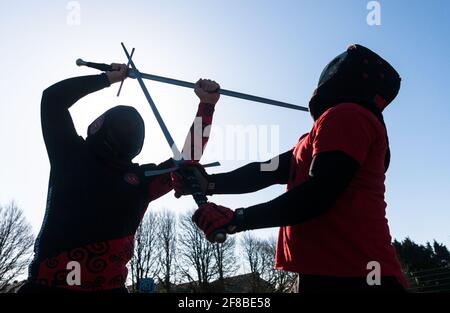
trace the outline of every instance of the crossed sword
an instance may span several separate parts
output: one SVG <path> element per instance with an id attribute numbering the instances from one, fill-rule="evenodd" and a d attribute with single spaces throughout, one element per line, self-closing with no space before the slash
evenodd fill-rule
<path id="1" fill-rule="evenodd" d="M 165 138 L 171 149 L 174 157 L 175 167 L 169 169 L 145 172 L 145 176 L 149 176 L 158 175 L 179 169 L 184 159 L 182 154 L 176 145 L 149 92 L 144 82 L 145 79 L 161 82 L 194 89 L 196 84 L 190 82 L 149 74 L 139 72 L 132 59 L 135 49 L 133 48 L 130 54 L 124 44 L 120 43 L 128 60 L 127 66 L 131 67 L 128 72 L 128 77 L 137 80 L 163 133 Z M 309 112 L 308 108 L 270 99 L 242 93 L 224 89 L 220 89 L 219 94 L 229 96 L 286 108 Z M 207 198 L 194 174 L 187 171 L 180 170 L 180 173 L 190 187 L 192 195 L 196 203 L 199 207 L 208 202 Z M 97 69 L 103 71 L 113 71 L 111 65 L 101 63 L 87 62 L 77 58 L 76 63 L 79 66 L 85 66 Z M 223 228 L 211 234 L 213 241 L 217 243 L 223 243 L 226 239 L 226 232 Z M 212 162 L 203 166 L 205 167 L 219 166 L 220 162 Z M 117 96 L 119 96 L 123 84 L 122 80 Z"/>

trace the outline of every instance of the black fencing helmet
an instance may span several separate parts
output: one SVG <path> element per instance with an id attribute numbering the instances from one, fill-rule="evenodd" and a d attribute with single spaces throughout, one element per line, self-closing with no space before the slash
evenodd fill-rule
<path id="1" fill-rule="evenodd" d="M 89 146 L 96 154 L 105 159 L 114 163 L 123 164 L 129 164 L 133 158 L 139 154 L 143 145 L 145 133 L 144 121 L 136 109 L 129 106 L 117 106 L 107 111 L 95 120 L 88 128 L 88 135 L 86 140 Z"/>
<path id="2" fill-rule="evenodd" d="M 369 102 L 373 102 L 381 112 L 397 95 L 399 91 L 401 79 L 397 72 L 389 63 L 374 52 L 367 48 L 357 44 L 348 47 L 346 51 L 335 58 L 325 67 L 320 76 L 317 88 L 310 104 L 310 112 L 315 120 L 339 99 L 346 101 L 353 99 Z"/>
<path id="3" fill-rule="evenodd" d="M 356 44 L 348 47 L 346 51 L 335 58 L 325 67 L 320 76 L 317 88 L 309 103 L 310 113 L 315 121 L 328 109 L 344 102 L 351 102 L 359 104 L 372 112 L 382 124 L 386 127 L 383 117 L 382 112 L 386 106 L 394 100 L 398 93 L 400 88 L 401 79 L 397 71 L 385 60 L 369 49 L 360 45 Z M 390 158 L 389 140 L 386 134 L 387 146 L 385 158 L 385 170 L 389 168 Z"/>

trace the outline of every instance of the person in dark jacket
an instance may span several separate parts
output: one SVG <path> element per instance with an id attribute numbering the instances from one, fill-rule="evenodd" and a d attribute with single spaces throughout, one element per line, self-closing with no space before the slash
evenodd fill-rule
<path id="1" fill-rule="evenodd" d="M 132 162 L 142 149 L 145 133 L 144 122 L 137 110 L 128 106 L 117 106 L 107 111 L 90 124 L 86 140 L 77 134 L 69 111 L 70 107 L 83 97 L 125 79 L 128 71 L 126 65 L 112 64 L 114 71 L 96 75 L 71 78 L 60 82 L 48 88 L 43 92 L 41 106 L 42 131 L 51 167 L 45 216 L 42 227 L 35 244 L 35 256 L 30 266 L 28 282 L 20 292 L 64 292 L 77 291 L 126 292 L 127 264 L 133 255 L 134 234 L 143 217 L 150 202 L 173 190 L 170 175 L 146 176 L 144 172 L 174 167 L 172 158 L 158 165 L 152 164 L 140 165 Z M 214 107 L 219 98 L 218 85 L 211 80 L 198 80 L 195 91 L 200 99 L 196 119 L 201 121 L 201 128 L 208 127 L 212 122 Z M 79 282 L 74 284 L 68 277 L 74 263 L 79 265 Z M 194 142 L 191 132 L 186 142 Z M 208 140 L 202 139 L 203 149 Z"/>

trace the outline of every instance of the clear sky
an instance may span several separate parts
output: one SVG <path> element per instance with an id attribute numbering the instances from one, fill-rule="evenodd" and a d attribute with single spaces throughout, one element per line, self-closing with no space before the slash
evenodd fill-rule
<path id="1" fill-rule="evenodd" d="M 79 23 L 67 23 L 67 17 L 73 10 L 69 1 L 10 1 L 0 0 L 0 30 L 2 67 L 0 81 L 0 203 L 4 204 L 15 198 L 37 234 L 43 218 L 49 171 L 49 165 L 40 129 L 39 104 L 42 90 L 60 80 L 73 76 L 91 74 L 96 71 L 75 67 L 77 57 L 100 62 L 126 62 L 119 42 L 136 47 L 134 60 L 139 69 L 146 72 L 192 81 L 201 77 L 215 79 L 224 87 L 303 105 L 307 104 L 323 66 L 351 42 L 366 45 L 386 58 L 397 68 L 403 79 L 399 96 L 385 112 L 392 150 L 392 162 L 387 177 L 387 213 L 393 237 L 400 239 L 409 236 L 421 243 L 434 239 L 450 245 L 450 141 L 449 60 L 450 2 L 443 0 L 424 1 L 414 0 L 381 1 L 381 26 L 369 26 L 366 20 L 368 0 L 257 1 L 91 1 L 77 1 L 81 9 Z M 279 144 L 272 150 L 273 154 L 287 150 L 313 125 L 309 114 L 230 98 L 222 97 L 216 111 L 214 128 L 219 130 L 231 125 L 279 128 Z M 160 162 L 172 155 L 137 83 L 127 79 L 120 98 L 116 98 L 117 86 L 98 92 L 77 103 L 71 110 L 79 134 L 85 136 L 88 124 L 106 109 L 119 104 L 134 105 L 144 117 L 147 131 L 144 149 L 136 162 Z M 197 100 L 192 90 L 149 82 L 148 87 L 178 145 L 182 144 L 196 110 Z M 274 186 L 263 191 L 243 196 L 213 196 L 211 200 L 235 208 L 268 200 L 283 192 L 284 187 Z M 224 166 L 213 171 L 227 171 L 252 160 L 219 159 L 216 152 L 230 148 L 213 134 L 204 156 L 206 161 L 219 160 Z M 150 204 L 150 211 L 165 208 L 181 213 L 195 205 L 191 199 L 176 200 L 170 194 Z M 270 155 L 259 145 L 261 153 L 252 159 L 265 159 Z M 276 232 L 272 230 L 259 233 L 265 235 Z"/>

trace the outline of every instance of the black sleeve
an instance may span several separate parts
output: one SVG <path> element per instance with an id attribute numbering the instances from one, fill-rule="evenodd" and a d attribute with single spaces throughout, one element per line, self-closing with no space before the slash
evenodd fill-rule
<path id="1" fill-rule="evenodd" d="M 290 150 L 266 162 L 256 162 L 248 164 L 231 172 L 219 174 L 214 174 L 209 176 L 209 182 L 214 186 L 211 193 L 216 194 L 238 194 L 254 192 L 275 184 L 286 184 L 288 180 L 289 176 L 290 163 L 292 156 L 292 150 Z M 274 166 L 273 170 L 261 170 L 265 167 L 269 169 Z"/>
<path id="2" fill-rule="evenodd" d="M 69 112 L 70 107 L 81 98 L 91 93 L 110 86 L 106 74 L 78 77 L 67 79 L 57 83 L 44 90 L 41 102 L 41 117 L 42 131 L 48 154 L 51 162 L 72 152 L 71 148 L 79 139 Z"/>
<path id="3" fill-rule="evenodd" d="M 359 163 L 341 151 L 333 151 L 318 154 L 314 158 L 310 168 L 309 179 L 280 196 L 268 202 L 249 207 L 244 210 L 243 217 L 237 226 L 242 230 L 247 230 L 272 227 L 285 226 L 292 226 L 307 221 L 328 211 L 334 204 L 337 199 L 345 190 L 359 168 Z"/>

